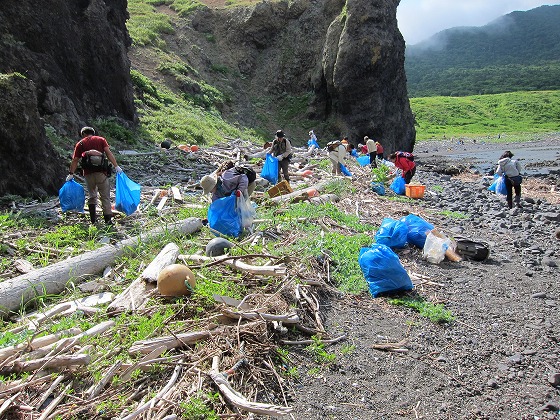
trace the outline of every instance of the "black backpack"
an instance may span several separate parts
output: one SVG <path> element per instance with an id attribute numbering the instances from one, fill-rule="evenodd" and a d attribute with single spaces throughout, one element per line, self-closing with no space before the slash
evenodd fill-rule
<path id="1" fill-rule="evenodd" d="M 474 260 L 475 261 L 484 261 L 489 257 L 490 249 L 489 245 L 485 242 L 479 241 L 474 241 L 461 236 L 455 236 L 454 239 L 457 245 L 455 251 L 456 253 L 465 258 Z"/>
<path id="2" fill-rule="evenodd" d="M 248 177 L 248 182 L 251 183 L 255 181 L 256 179 L 256 173 L 253 169 L 246 166 L 237 166 L 236 165 L 235 170 L 238 174 L 244 174 Z"/>

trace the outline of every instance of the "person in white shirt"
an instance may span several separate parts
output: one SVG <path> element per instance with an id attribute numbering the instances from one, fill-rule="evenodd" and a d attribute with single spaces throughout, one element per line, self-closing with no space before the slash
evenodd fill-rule
<path id="1" fill-rule="evenodd" d="M 498 166 L 495 172 L 499 175 L 505 175 L 506 179 L 506 183 L 507 195 L 506 195 L 508 207 L 511 209 L 513 205 L 514 200 L 517 207 L 521 207 L 520 201 L 521 197 L 521 188 L 522 178 L 521 174 L 522 168 L 518 161 L 511 158 L 515 155 L 510 151 L 506 151 L 500 158 L 498 162 Z M 515 200 L 511 199 L 515 190 Z"/>

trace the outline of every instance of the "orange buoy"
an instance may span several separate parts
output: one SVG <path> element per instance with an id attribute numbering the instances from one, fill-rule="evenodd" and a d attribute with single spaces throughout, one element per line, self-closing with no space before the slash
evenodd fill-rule
<path id="1" fill-rule="evenodd" d="M 191 145 L 190 148 L 191 151 L 194 152 L 198 151 L 199 149 L 200 148 L 196 145 Z"/>
<path id="2" fill-rule="evenodd" d="M 311 170 L 306 170 L 302 172 L 302 176 L 307 177 L 308 177 L 313 175 L 313 171 Z"/>
<path id="3" fill-rule="evenodd" d="M 178 146 L 178 148 L 184 151 L 189 152 L 190 150 L 190 146 L 188 145 L 182 144 Z"/>
<path id="4" fill-rule="evenodd" d="M 171 264 L 163 269 L 159 274 L 157 280 L 157 286 L 159 293 L 163 296 L 186 296 L 190 295 L 196 284 L 195 277 L 191 270 L 186 266 L 182 264 Z"/>

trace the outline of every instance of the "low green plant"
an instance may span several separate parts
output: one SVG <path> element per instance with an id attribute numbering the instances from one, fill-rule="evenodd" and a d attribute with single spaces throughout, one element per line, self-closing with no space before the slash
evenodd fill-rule
<path id="1" fill-rule="evenodd" d="M 435 185 L 431 187 L 432 190 L 436 192 L 443 192 L 444 189 L 443 186 L 439 185 Z"/>
<path id="2" fill-rule="evenodd" d="M 441 213 L 443 215 L 450 218 L 457 219 L 463 219 L 468 218 L 468 215 L 464 213 L 455 211 L 446 210 L 442 210 Z"/>
<path id="3" fill-rule="evenodd" d="M 326 364 L 328 365 L 332 363 L 336 360 L 336 353 L 330 353 L 325 350 L 325 344 L 318 336 L 312 336 L 313 343 L 306 347 L 306 351 L 313 355 L 316 362 L 322 364 Z"/>
<path id="4" fill-rule="evenodd" d="M 181 417 L 190 420 L 217 420 L 220 418 L 212 408 L 208 407 L 207 402 L 217 401 L 217 394 L 207 394 L 205 398 L 200 392 L 197 396 L 192 397 L 186 401 L 180 401 L 179 406 L 183 411 Z"/>
<path id="5" fill-rule="evenodd" d="M 356 345 L 346 344 L 344 345 L 343 345 L 340 351 L 341 351 L 341 354 L 346 355 L 353 353 L 356 349 Z"/>
<path id="6" fill-rule="evenodd" d="M 406 296 L 390 299 L 388 302 L 393 305 L 404 306 L 414 309 L 419 312 L 420 315 L 427 318 L 436 323 L 448 323 L 453 321 L 454 317 L 450 311 L 446 309 L 443 304 L 434 304 L 419 296 Z"/>
<path id="7" fill-rule="evenodd" d="M 385 184 L 389 181 L 389 177 L 390 169 L 387 165 L 382 164 L 378 164 L 377 168 L 372 168 L 372 182 L 377 182 Z"/>

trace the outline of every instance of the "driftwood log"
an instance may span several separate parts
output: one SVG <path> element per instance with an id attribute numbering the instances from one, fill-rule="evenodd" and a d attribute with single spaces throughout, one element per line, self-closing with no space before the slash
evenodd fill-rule
<path id="1" fill-rule="evenodd" d="M 155 284 L 157 281 L 157 277 L 162 269 L 175 262 L 179 253 L 179 247 L 173 243 L 168 243 L 150 264 L 146 268 L 139 277 L 132 282 L 123 292 L 119 294 L 109 306 L 107 310 L 112 311 L 128 310 L 133 311 L 142 308 L 148 300 L 150 295 L 149 292 L 155 289 Z"/>
<path id="2" fill-rule="evenodd" d="M 228 402 L 238 408 L 252 413 L 275 417 L 284 416 L 288 414 L 292 411 L 292 407 L 287 407 L 269 404 L 254 402 L 247 400 L 245 396 L 236 391 L 228 381 L 226 376 L 219 371 L 219 356 L 213 357 L 212 369 L 207 373 L 217 386 L 220 392 Z"/>
<path id="3" fill-rule="evenodd" d="M 112 264 L 118 258 L 122 256 L 127 248 L 133 247 L 151 237 L 157 236 L 165 232 L 170 231 L 187 234 L 197 232 L 202 226 L 202 221 L 197 218 L 190 218 L 170 225 L 157 228 L 149 232 L 122 241 L 116 244 L 106 245 L 98 249 L 59 262 L 41 269 L 34 270 L 26 274 L 0 282 L 0 317 L 5 317 L 18 311 L 21 306 L 31 302 L 36 296 L 53 295 L 59 294 L 63 291 L 70 280 L 79 281 L 83 276 L 96 274 L 103 271 L 106 266 Z"/>
<path id="4" fill-rule="evenodd" d="M 239 271 L 248 272 L 252 274 L 274 276 L 282 277 L 286 275 L 286 267 L 278 265 L 272 266 L 259 266 L 247 264 L 239 261 L 238 257 L 225 256 L 215 257 L 209 257 L 195 254 L 187 255 L 182 254 L 177 257 L 183 261 L 206 262 L 221 262 Z"/>

